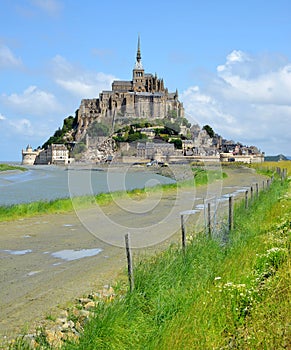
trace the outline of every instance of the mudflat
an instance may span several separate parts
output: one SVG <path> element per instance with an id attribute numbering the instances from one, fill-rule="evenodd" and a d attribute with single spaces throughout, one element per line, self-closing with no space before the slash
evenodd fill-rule
<path id="1" fill-rule="evenodd" d="M 107 285 L 114 284 L 117 278 L 126 271 L 126 257 L 124 249 L 124 234 L 130 233 L 134 256 L 166 248 L 170 241 L 178 241 L 180 237 L 180 212 L 197 208 L 197 215 L 191 217 L 192 224 L 203 220 L 203 199 L 238 193 L 254 183 L 263 181 L 263 177 L 248 168 L 227 169 L 228 177 L 209 185 L 191 189 L 187 188 L 163 193 L 163 191 L 151 192 L 147 195 L 137 199 L 123 198 L 103 207 L 97 206 L 64 214 L 45 215 L 0 223 L 0 286 L 1 290 L 0 301 L 1 318 L 0 323 L 0 337 L 13 337 L 20 333 L 34 328 L 43 319 L 76 298 Z"/>

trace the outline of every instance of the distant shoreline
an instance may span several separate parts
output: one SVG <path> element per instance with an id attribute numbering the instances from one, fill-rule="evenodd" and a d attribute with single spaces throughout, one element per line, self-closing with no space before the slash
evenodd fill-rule
<path id="1" fill-rule="evenodd" d="M 20 172 L 27 171 L 27 168 L 20 166 L 13 165 L 0 163 L 0 174 L 4 173 L 7 174 L 7 172 Z"/>
<path id="2" fill-rule="evenodd" d="M 147 187 L 125 190 L 119 190 L 111 192 L 100 192 L 100 194 L 76 196 L 74 197 L 74 203 L 72 203 L 72 198 L 70 197 L 59 198 L 51 200 L 44 200 L 34 201 L 27 203 L 21 203 L 17 204 L 0 206 L 0 222 L 14 220 L 25 217 L 32 217 L 38 215 L 45 214 L 66 213 L 74 210 L 76 205 L 80 209 L 87 209 L 97 202 L 100 205 L 106 205 L 112 201 L 114 197 L 119 198 L 131 196 L 130 197 L 139 199 L 150 192 L 154 193 L 159 190 L 170 192 L 174 190 L 175 192 L 177 187 L 182 188 L 192 188 L 194 184 L 193 181 L 194 177 L 192 172 L 192 179 L 188 177 L 190 173 L 186 173 L 180 168 L 181 172 L 177 174 L 181 178 L 172 183 L 167 183 L 161 184 L 151 187 Z M 225 178 L 228 175 L 215 170 L 210 170 L 210 173 L 205 170 L 199 171 L 199 175 L 195 179 L 195 186 L 205 185 L 219 179 Z M 210 174 L 209 179 L 206 173 Z M 158 174 L 165 177 L 165 174 Z"/>

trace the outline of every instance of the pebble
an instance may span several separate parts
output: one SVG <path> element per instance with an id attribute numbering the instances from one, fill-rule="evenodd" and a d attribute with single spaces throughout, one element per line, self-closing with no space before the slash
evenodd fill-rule
<path id="1" fill-rule="evenodd" d="M 44 327 L 34 333 L 21 336 L 27 343 L 31 349 L 35 349 L 39 347 L 37 340 L 40 335 L 45 338 L 48 343 L 52 348 L 57 349 L 61 348 L 64 342 L 68 340 L 76 342 L 80 336 L 80 334 L 83 330 L 85 324 L 93 314 L 94 310 L 100 302 L 108 301 L 112 301 L 115 296 L 114 289 L 109 285 L 105 285 L 102 290 L 91 293 L 86 297 L 76 299 L 76 303 L 70 310 L 61 310 L 58 316 L 53 323 L 45 323 Z M 10 343 L 16 342 L 14 338 Z M 72 316 L 75 321 L 70 319 Z"/>
<path id="2" fill-rule="evenodd" d="M 65 309 L 60 311 L 57 318 L 54 321 L 50 320 L 42 320 L 34 333 L 19 336 L 25 343 L 29 349 L 39 349 L 42 345 L 38 343 L 38 339 L 46 340 L 49 345 L 54 349 L 60 349 L 68 339 L 69 341 L 77 342 L 84 329 L 84 326 L 93 315 L 95 310 L 99 303 L 106 302 L 111 302 L 116 296 L 113 288 L 109 285 L 104 285 L 102 289 L 97 291 L 91 292 L 88 296 L 76 299 L 74 305 L 69 309 Z M 17 339 L 13 339 L 8 343 L 12 345 L 15 343 Z"/>
<path id="3" fill-rule="evenodd" d="M 84 307 L 87 311 L 88 310 L 96 308 L 97 303 L 93 301 L 91 301 L 87 303 L 84 305 Z"/>

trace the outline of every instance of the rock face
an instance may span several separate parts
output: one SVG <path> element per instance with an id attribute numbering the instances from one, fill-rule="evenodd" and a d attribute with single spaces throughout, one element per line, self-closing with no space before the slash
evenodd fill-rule
<path id="1" fill-rule="evenodd" d="M 83 153 L 81 160 L 88 162 L 104 163 L 105 162 L 110 161 L 113 157 L 117 148 L 116 145 L 115 141 L 110 137 L 106 138 L 101 142 L 93 143 L 95 142 L 89 142 L 89 138 L 87 136 L 86 142 L 87 146 L 87 150 Z"/>
<path id="2" fill-rule="evenodd" d="M 77 130 L 75 136 L 77 142 L 85 137 L 87 129 L 95 122 L 104 123 L 110 127 L 112 132 L 117 124 L 121 125 L 127 123 L 129 119 L 141 118 L 149 120 L 164 118 L 174 111 L 177 117 L 184 117 L 184 110 L 183 105 L 178 99 L 178 91 L 170 92 L 165 88 L 163 79 L 158 78 L 156 74 L 145 73 L 141 60 L 140 43 L 139 39 L 135 66 L 134 67 L 131 81 L 113 81 L 111 91 L 103 91 L 99 94 L 99 98 L 87 99 L 83 99 L 77 113 Z"/>

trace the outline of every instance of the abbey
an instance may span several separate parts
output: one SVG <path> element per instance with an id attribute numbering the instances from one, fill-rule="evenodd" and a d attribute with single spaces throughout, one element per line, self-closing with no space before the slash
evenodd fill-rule
<path id="1" fill-rule="evenodd" d="M 137 118 L 141 118 L 149 120 L 158 119 L 163 119 L 173 113 L 178 117 L 184 117 L 184 110 L 183 105 L 178 99 L 178 91 L 170 92 L 164 85 L 164 81 L 151 73 L 145 73 L 141 60 L 140 41 L 138 37 L 138 45 L 135 65 L 132 74 L 132 80 L 128 81 L 113 81 L 111 91 L 102 91 L 97 99 L 83 99 L 77 112 L 78 126 L 75 138 L 77 141 L 83 138 L 89 125 L 95 121 L 100 122 L 105 121 L 112 126 L 112 132 L 115 126 L 113 125 L 127 123 L 130 119 Z"/>

